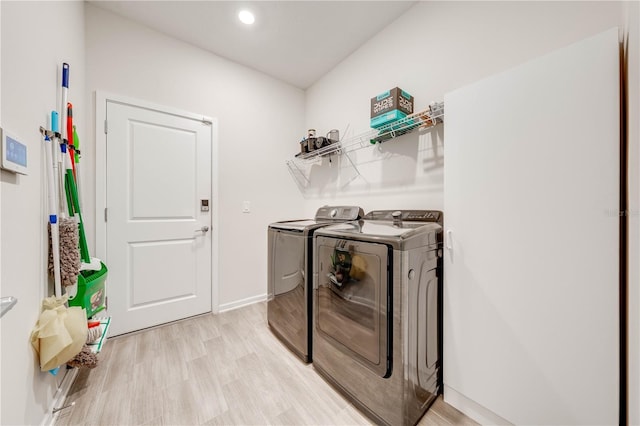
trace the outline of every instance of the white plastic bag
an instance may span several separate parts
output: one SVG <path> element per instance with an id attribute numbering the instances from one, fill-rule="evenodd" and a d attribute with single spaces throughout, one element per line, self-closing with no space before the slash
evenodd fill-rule
<path id="1" fill-rule="evenodd" d="M 48 371 L 66 363 L 78 354 L 86 341 L 88 331 L 86 313 L 84 309 L 79 307 L 66 307 L 67 295 L 60 297 L 53 296 L 43 299 L 42 310 L 38 321 L 31 334 L 31 344 L 39 355 L 41 370 Z"/>

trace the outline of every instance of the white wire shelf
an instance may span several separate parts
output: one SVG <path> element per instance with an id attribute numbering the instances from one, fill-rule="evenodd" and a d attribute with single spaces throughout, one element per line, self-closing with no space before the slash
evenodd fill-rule
<path id="1" fill-rule="evenodd" d="M 387 141 L 397 137 L 417 130 L 422 131 L 433 127 L 444 121 L 444 102 L 433 102 L 427 109 L 407 116 L 401 119 L 385 125 L 377 129 L 372 129 L 363 133 L 322 147 L 308 152 L 296 154 L 294 158 L 286 161 L 287 166 L 301 188 L 306 187 L 310 182 L 306 172 L 307 166 L 318 161 L 322 158 L 336 154 L 344 154 L 351 165 L 359 175 L 357 168 L 348 153 L 367 147 Z"/>
<path id="2" fill-rule="evenodd" d="M 309 152 L 297 154 L 295 160 L 314 160 L 321 157 L 333 154 L 347 153 L 374 144 L 383 142 L 404 134 L 417 130 L 422 130 L 430 128 L 443 121 L 444 113 L 444 102 L 432 103 L 428 109 L 407 116 L 401 119 L 383 126 L 377 129 L 373 129 L 356 136 L 323 147 Z"/>

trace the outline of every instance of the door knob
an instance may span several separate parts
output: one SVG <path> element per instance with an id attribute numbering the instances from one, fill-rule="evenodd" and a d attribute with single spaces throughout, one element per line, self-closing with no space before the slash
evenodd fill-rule
<path id="1" fill-rule="evenodd" d="M 209 227 L 207 226 L 202 226 L 201 228 L 196 230 L 196 232 L 200 232 L 205 233 L 209 231 Z"/>
<path id="2" fill-rule="evenodd" d="M 17 303 L 17 299 L 15 297 L 9 296 L 11 297 L 4 297 L 0 298 L 0 305 L 1 309 L 0 313 L 0 317 L 4 316 L 6 312 L 7 312 L 12 309 L 13 306 Z"/>

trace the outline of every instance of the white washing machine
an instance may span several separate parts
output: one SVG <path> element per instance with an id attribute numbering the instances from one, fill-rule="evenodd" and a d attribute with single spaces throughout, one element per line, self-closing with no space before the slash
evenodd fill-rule
<path id="1" fill-rule="evenodd" d="M 442 215 L 441 211 L 371 211 L 363 219 L 321 228 L 315 232 L 313 319 L 314 369 L 378 424 L 413 425 L 420 419 L 441 391 L 442 384 L 441 373 Z"/>
<path id="2" fill-rule="evenodd" d="M 342 222 L 361 218 L 364 214 L 363 210 L 356 206 L 325 206 L 318 209 L 314 219 L 283 221 L 270 224 L 268 228 L 268 294 L 267 313 L 268 323 L 272 332 L 291 350 L 306 363 L 312 360 L 311 305 L 313 234 L 319 228 Z"/>

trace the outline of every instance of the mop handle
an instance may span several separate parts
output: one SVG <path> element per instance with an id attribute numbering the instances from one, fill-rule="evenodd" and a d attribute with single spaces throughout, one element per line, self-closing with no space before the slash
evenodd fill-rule
<path id="1" fill-rule="evenodd" d="M 59 115 L 57 111 L 51 111 L 51 129 L 54 135 L 52 143 L 57 140 L 56 133 L 59 133 Z M 53 157 L 54 175 L 57 175 L 58 165 L 61 162 L 59 149 L 55 149 L 53 149 Z M 55 148 L 58 147 L 54 145 Z"/>
<path id="2" fill-rule="evenodd" d="M 52 150 L 52 162 L 54 178 L 54 187 L 56 199 L 59 197 L 59 192 L 61 188 L 59 178 L 58 165 L 61 161 L 60 156 L 60 151 L 57 147 L 57 145 L 53 142 L 57 142 L 57 138 L 56 133 L 59 133 L 59 115 L 57 111 L 51 111 L 51 128 L 53 135 L 50 141 Z"/>
<path id="3" fill-rule="evenodd" d="M 69 72 L 70 68 L 68 63 L 63 63 L 62 68 L 61 106 L 60 111 L 60 123 L 59 127 L 60 135 L 60 151 L 58 154 L 58 170 L 59 174 L 58 178 L 59 182 L 59 202 L 60 214 L 62 215 L 67 207 L 64 174 L 65 176 L 64 159 L 66 155 L 66 141 L 67 137 L 66 132 L 67 110 L 66 108 L 68 95 L 69 81 Z"/>
<path id="4" fill-rule="evenodd" d="M 47 166 L 48 190 L 49 221 L 52 225 L 57 223 L 57 214 L 55 198 L 55 190 L 53 174 L 52 144 L 50 138 L 47 136 L 45 136 L 45 150 Z"/>
<path id="5" fill-rule="evenodd" d="M 59 116 L 57 112 L 58 111 L 52 111 L 51 114 L 51 120 L 52 132 L 59 132 Z"/>
<path id="6" fill-rule="evenodd" d="M 66 197 L 65 182 L 65 167 L 66 149 L 66 145 L 63 140 L 59 140 L 58 165 L 58 175 L 59 191 L 58 195 L 59 201 L 59 215 L 64 218 L 68 217 L 67 216 L 67 210 L 68 202 Z"/>
<path id="7" fill-rule="evenodd" d="M 60 145 L 59 139 L 59 114 L 55 111 L 51 111 L 51 126 L 55 136 L 52 142 L 53 156 L 53 171 L 55 179 L 57 183 L 57 194 L 59 217 L 66 217 L 64 212 L 65 207 L 62 198 L 64 195 L 64 181 L 62 169 L 62 158 L 61 149 L 57 147 Z"/>
<path id="8" fill-rule="evenodd" d="M 59 236 L 57 215 L 56 206 L 56 198 L 54 180 L 53 144 L 48 136 L 45 136 L 45 151 L 47 167 L 48 193 L 49 215 L 49 219 L 52 242 L 53 272 L 54 270 L 54 289 L 56 297 L 60 297 L 62 294 L 61 283 L 59 243 Z"/>
<path id="9" fill-rule="evenodd" d="M 62 75 L 62 84 L 61 99 L 62 97 L 61 106 L 61 110 L 60 129 L 62 136 L 63 141 L 68 138 L 66 133 L 67 113 L 67 103 L 69 83 L 69 64 L 63 62 Z"/>
<path id="10" fill-rule="evenodd" d="M 68 88 L 69 86 L 69 66 L 67 63 L 63 63 L 63 71 L 62 86 Z"/>

